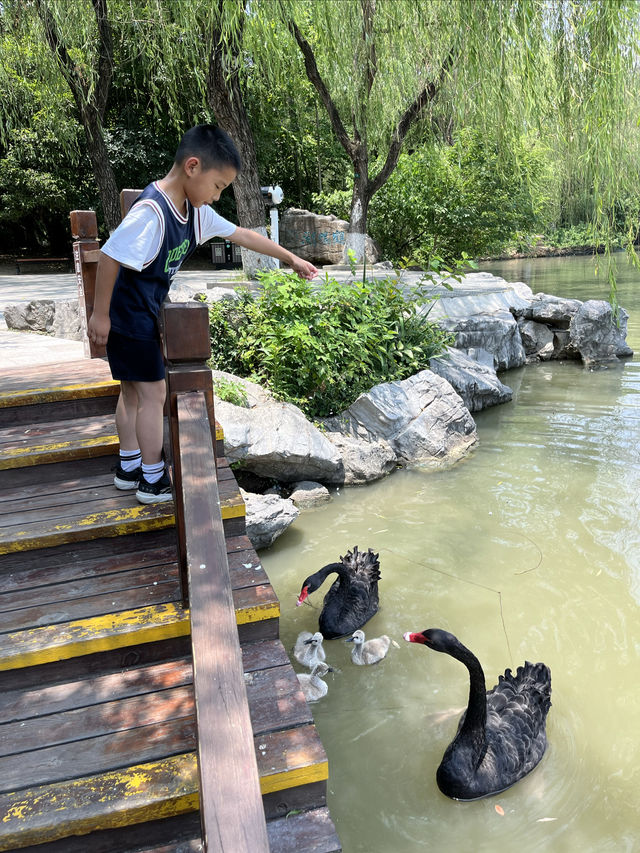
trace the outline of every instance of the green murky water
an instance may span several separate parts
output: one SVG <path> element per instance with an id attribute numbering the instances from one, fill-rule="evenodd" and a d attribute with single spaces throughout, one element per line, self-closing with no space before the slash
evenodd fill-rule
<path id="1" fill-rule="evenodd" d="M 261 556 L 282 603 L 281 636 L 289 648 L 300 630 L 316 630 L 318 610 L 294 605 L 303 577 L 356 544 L 381 552 L 381 610 L 365 628 L 369 638 L 386 632 L 400 643 L 377 667 L 354 667 L 349 660 L 350 647 L 340 640 L 326 643 L 328 661 L 341 670 L 329 678 L 329 695 L 312 710 L 330 762 L 329 805 L 346 853 L 396 853 L 488 851 L 627 851 L 640 849 L 640 355 L 618 366 L 592 371 L 571 363 L 544 363 L 508 372 L 500 377 L 515 390 L 513 402 L 476 415 L 480 443 L 472 455 L 447 472 L 404 470 L 370 486 L 338 490 L 328 506 L 303 514 L 285 536 Z M 450 802 L 436 788 L 435 771 L 468 697 L 466 669 L 451 658 L 402 642 L 402 632 L 440 626 L 454 632 L 481 660 L 490 687 L 506 666 L 518 666 L 524 659 L 545 661 L 552 670 L 553 704 L 548 720 L 549 750 L 532 775 L 499 796 L 468 804 Z M 544 292 L 584 299 L 601 297 L 605 288 L 594 276 L 590 257 L 486 264 L 492 272 Z M 640 275 L 622 263 L 619 300 L 630 313 L 628 343 L 640 353 Z M 313 596 L 319 607 L 324 591 Z"/>

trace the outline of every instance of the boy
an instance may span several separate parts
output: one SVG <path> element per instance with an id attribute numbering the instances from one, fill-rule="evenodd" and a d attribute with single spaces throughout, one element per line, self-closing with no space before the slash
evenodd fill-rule
<path id="1" fill-rule="evenodd" d="M 121 388 L 116 410 L 116 427 L 120 444 L 120 454 L 113 485 L 120 489 L 135 490 L 140 503 L 151 504 L 172 500 L 171 483 L 162 456 L 165 373 L 157 322 L 162 303 L 168 293 L 172 277 L 197 246 L 215 236 L 221 236 L 249 249 L 278 258 L 304 278 L 311 279 L 318 273 L 315 267 L 267 238 L 247 229 L 238 227 L 218 215 L 210 206 L 235 178 L 241 167 L 240 157 L 232 140 L 224 131 L 212 125 L 198 125 L 185 133 L 178 148 L 172 168 L 166 176 L 146 187 L 121 224 L 103 245 L 98 265 L 94 309 L 88 324 L 89 339 L 99 345 L 105 344 L 113 378 L 121 381 Z"/>

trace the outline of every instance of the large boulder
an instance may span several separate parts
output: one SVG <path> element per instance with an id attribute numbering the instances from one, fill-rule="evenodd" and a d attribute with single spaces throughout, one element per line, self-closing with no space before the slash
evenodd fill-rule
<path id="1" fill-rule="evenodd" d="M 79 341 L 83 340 L 84 336 L 84 332 L 80 320 L 78 304 L 78 299 L 74 300 L 57 300 L 55 303 L 55 308 L 51 331 L 55 337 Z"/>
<path id="2" fill-rule="evenodd" d="M 256 550 L 268 547 L 282 534 L 299 515 L 299 511 L 291 500 L 282 498 L 274 494 L 256 494 L 247 492 L 241 489 L 241 494 L 245 502 L 247 535 Z"/>
<path id="3" fill-rule="evenodd" d="M 548 325 L 558 329 L 568 329 L 572 318 L 583 303 L 579 300 L 559 297 L 543 293 L 537 293 L 531 297 L 529 305 L 523 308 L 513 308 L 511 313 L 526 320 Z"/>
<path id="4" fill-rule="evenodd" d="M 628 314 L 624 309 L 619 309 L 618 323 L 609 302 L 602 300 L 588 300 L 582 304 L 571 320 L 569 329 L 571 345 L 579 352 L 585 364 L 611 361 L 621 357 L 631 356 L 633 352 L 626 343 L 626 337 Z"/>
<path id="5" fill-rule="evenodd" d="M 476 349 L 485 350 L 493 355 L 494 368 L 499 371 L 521 366 L 527 361 L 516 320 L 509 311 L 499 311 L 495 312 L 475 314 L 467 318 L 455 319 L 440 318 L 437 323 L 454 334 L 454 347 L 466 352 Z"/>
<path id="6" fill-rule="evenodd" d="M 387 441 L 391 446 L 401 461 L 441 464 L 452 462 L 467 452 L 477 440 L 475 423 L 460 397 L 446 380 L 429 370 L 425 370 L 405 380 L 379 384 L 358 398 L 345 412 L 344 416 L 360 425 L 373 437 Z"/>
<path id="7" fill-rule="evenodd" d="M 554 357 L 556 344 L 556 336 L 551 328 L 544 323 L 536 322 L 532 320 L 519 319 L 518 324 L 521 338 L 525 351 L 528 362 L 540 360 L 548 360 Z M 567 349 L 561 342 L 560 346 L 562 350 Z"/>
<path id="8" fill-rule="evenodd" d="M 9 330 L 26 331 L 32 331 L 50 333 L 52 328 L 55 311 L 55 300 L 36 300 L 29 302 L 4 306 L 4 319 Z"/>
<path id="9" fill-rule="evenodd" d="M 316 264 L 344 264 L 349 223 L 332 215 L 318 215 L 304 209 L 289 208 L 285 210 L 280 220 L 279 235 L 281 244 L 299 256 Z M 379 252 L 372 238 L 366 237 L 365 243 L 367 264 L 373 264 L 379 260 Z"/>
<path id="10" fill-rule="evenodd" d="M 461 397 L 467 409 L 471 412 L 479 411 L 487 407 L 510 401 L 512 397 L 512 392 L 510 388 L 499 380 L 493 367 L 479 361 L 460 350 L 448 347 L 445 354 L 431 358 L 429 364 L 432 371 L 445 379 Z"/>
<path id="11" fill-rule="evenodd" d="M 367 483 L 384 477 L 397 466 L 397 455 L 389 443 L 385 439 L 376 438 L 354 420 L 343 416 L 321 419 L 326 436 L 337 448 L 341 456 L 342 468 L 340 478 L 335 481 L 349 485 L 357 485 Z"/>
<path id="12" fill-rule="evenodd" d="M 216 399 L 215 404 L 216 417 L 224 431 L 225 453 L 230 462 L 242 461 L 246 469 L 263 477 L 274 478 L 282 482 L 295 482 L 301 480 L 314 480 L 333 483 L 340 480 L 341 462 L 339 451 L 294 405 L 277 401 L 267 396 L 267 400 L 251 402 L 245 407 Z"/>

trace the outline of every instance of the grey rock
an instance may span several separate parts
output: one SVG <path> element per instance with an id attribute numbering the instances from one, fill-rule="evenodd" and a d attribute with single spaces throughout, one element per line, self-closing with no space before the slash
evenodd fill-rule
<path id="1" fill-rule="evenodd" d="M 432 371 L 445 379 L 455 390 L 459 394 L 468 410 L 472 412 L 479 411 L 487 407 L 507 402 L 512 399 L 512 392 L 510 388 L 499 380 L 493 367 L 475 360 L 465 353 L 459 350 L 448 348 L 446 353 L 430 359 L 429 364 Z"/>
<path id="2" fill-rule="evenodd" d="M 514 308 L 513 312 L 516 316 L 539 323 L 543 323 L 561 329 L 568 329 L 572 318 L 576 313 L 582 304 L 579 300 L 563 298 L 541 293 L 533 295 L 527 308 Z"/>
<path id="3" fill-rule="evenodd" d="M 241 489 L 241 494 L 245 502 L 247 535 L 256 550 L 268 547 L 284 532 L 299 515 L 299 511 L 291 500 L 282 498 L 272 494 L 268 495 L 262 495 L 247 492 Z"/>
<path id="4" fill-rule="evenodd" d="M 460 397 L 446 380 L 429 370 L 425 370 L 406 380 L 380 384 L 360 396 L 344 413 L 346 417 L 354 420 L 376 438 L 382 438 L 388 442 L 401 460 L 409 462 L 431 462 L 435 464 L 445 464 L 453 461 L 466 453 L 477 439 L 475 423 Z"/>
<path id="5" fill-rule="evenodd" d="M 242 460 L 246 469 L 264 477 L 272 477 L 282 482 L 295 482 L 305 478 L 323 482 L 335 482 L 341 475 L 341 459 L 337 449 L 303 414 L 296 406 L 272 400 L 246 408 L 216 399 L 215 407 L 216 417 L 224 429 L 225 454 L 230 462 Z"/>
<path id="6" fill-rule="evenodd" d="M 519 319 L 518 323 L 521 339 L 524 347 L 528 362 L 539 360 L 548 360 L 552 358 L 555 352 L 555 336 L 553 331 L 545 324 L 531 320 Z"/>
<path id="7" fill-rule="evenodd" d="M 327 502 L 331 499 L 329 491 L 326 487 L 319 483 L 312 481 L 301 481 L 294 484 L 291 492 L 289 498 L 297 508 L 310 508 Z"/>
<path id="8" fill-rule="evenodd" d="M 616 324 L 611 304 L 603 300 L 589 300 L 583 303 L 572 319 L 569 330 L 571 343 L 579 353 L 584 363 L 589 364 L 609 361 L 634 354 L 625 342 L 628 316 L 624 309 L 619 309 L 619 325 Z"/>
<path id="9" fill-rule="evenodd" d="M 30 302 L 4 306 L 4 317 L 8 330 L 32 331 L 50 333 L 52 328 L 55 309 L 55 300 L 35 300 Z"/>
<path id="10" fill-rule="evenodd" d="M 342 477 L 335 481 L 350 485 L 363 484 L 380 479 L 392 471 L 397 465 L 397 455 L 389 443 L 383 439 L 375 438 L 353 419 L 338 416 L 321 420 L 326 429 L 326 436 L 336 447 L 341 455 L 342 467 Z"/>
<path id="11" fill-rule="evenodd" d="M 54 314 L 51 331 L 55 337 L 63 338 L 71 340 L 81 341 L 84 337 L 84 332 L 81 325 L 78 307 L 78 300 L 56 300 Z"/>
<path id="12" fill-rule="evenodd" d="M 290 208 L 284 211 L 280 221 L 280 243 L 288 249 L 303 258 L 317 264 L 339 264 L 343 262 L 349 227 L 349 223 L 332 215 L 327 216 L 315 214 L 305 209 Z M 372 264 L 378 261 L 379 253 L 373 240 L 367 236 L 365 241 L 367 262 Z"/>
<path id="13" fill-rule="evenodd" d="M 455 348 L 465 351 L 476 349 L 482 349 L 492 353 L 495 370 L 500 371 L 522 366 L 527 359 L 515 318 L 506 310 L 489 313 L 479 313 L 466 318 L 458 319 L 439 318 L 438 323 L 455 335 Z"/>

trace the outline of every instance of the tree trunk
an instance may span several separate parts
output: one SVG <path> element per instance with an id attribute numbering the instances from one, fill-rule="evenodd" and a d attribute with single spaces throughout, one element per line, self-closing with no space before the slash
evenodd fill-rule
<path id="1" fill-rule="evenodd" d="M 88 152 L 103 208 L 104 220 L 110 233 L 120 224 L 121 216 L 119 194 L 113 170 L 110 161 L 102 130 L 102 125 L 94 110 L 87 108 L 82 111 L 82 122 L 85 132 Z"/>
<path id="2" fill-rule="evenodd" d="M 368 209 L 372 194 L 368 177 L 368 154 L 365 147 L 361 145 L 354 162 L 354 181 L 351 204 L 349 226 L 346 238 L 344 260 L 348 263 L 350 250 L 353 258 L 357 263 L 364 263 L 366 259 L 366 245 Z"/>
<path id="3" fill-rule="evenodd" d="M 207 103 L 214 113 L 220 126 L 229 133 L 236 145 L 242 159 L 242 169 L 232 184 L 237 208 L 238 221 L 241 226 L 254 230 L 266 236 L 267 232 L 265 225 L 265 210 L 258 173 L 255 143 L 242 97 L 237 70 L 227 74 L 228 60 L 214 35 L 213 44 L 210 56 L 207 83 Z M 243 267 L 248 277 L 252 277 L 257 269 L 274 268 L 277 263 L 273 258 L 248 251 L 242 248 Z"/>

